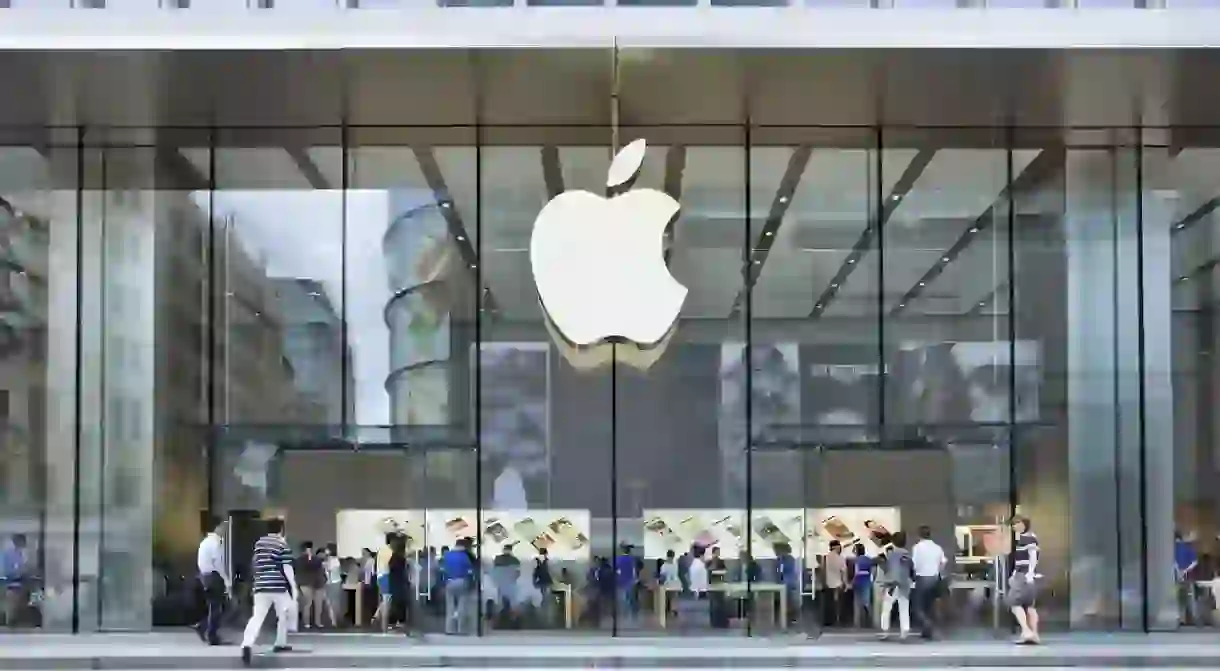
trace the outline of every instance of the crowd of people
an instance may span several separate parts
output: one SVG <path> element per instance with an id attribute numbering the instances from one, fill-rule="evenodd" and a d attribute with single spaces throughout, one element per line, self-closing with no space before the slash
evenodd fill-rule
<path id="1" fill-rule="evenodd" d="M 284 536 L 283 520 L 269 520 L 265 534 L 255 542 L 249 568 L 251 614 L 241 642 L 242 656 L 247 661 L 267 615 L 274 610 L 277 620 L 274 651 L 288 650 L 289 630 L 355 626 L 367 622 L 379 630 L 418 630 L 416 618 L 427 614 L 442 618 L 445 634 L 475 634 L 481 615 L 495 628 L 515 628 L 531 615 L 544 626 L 560 592 L 573 599 L 572 581 L 566 566 L 555 572 L 544 550 L 526 568 L 508 545 L 482 569 L 473 538 L 461 538 L 454 547 L 428 548 L 409 555 L 406 537 L 388 533 L 381 549 L 365 549 L 359 558 L 340 556 L 334 544 L 317 547 L 307 540 L 293 550 Z M 896 620 L 899 638 L 907 638 L 916 626 L 922 638 L 938 637 L 937 602 L 947 593 L 949 558 L 925 525 L 913 544 L 901 530 L 871 539 L 878 550 L 869 555 L 863 542 L 847 547 L 834 540 L 814 570 L 803 565 L 786 543 L 778 543 L 769 570 L 746 554 L 731 562 L 722 557 L 720 548 L 695 545 L 679 556 L 672 550 L 652 568 L 625 543 L 613 557 L 594 557 L 583 585 L 579 624 L 598 628 L 609 618 L 628 628 L 637 623 L 644 608 L 642 594 L 654 589 L 664 616 L 684 628 L 729 628 L 734 618 L 750 617 L 750 591 L 717 587 L 768 582 L 779 585 L 789 607 L 774 615 L 800 622 L 803 605 L 812 603 L 815 626 L 850 624 L 888 637 Z M 1006 599 L 1024 645 L 1039 643 L 1037 595 L 1041 580 L 1037 539 L 1027 518 L 1016 517 Z M 224 547 L 225 523 L 217 519 L 198 549 L 199 579 L 208 612 L 196 627 L 202 641 L 221 646 L 220 625 L 235 592 Z M 806 587 L 814 585 L 811 599 L 804 599 Z"/>

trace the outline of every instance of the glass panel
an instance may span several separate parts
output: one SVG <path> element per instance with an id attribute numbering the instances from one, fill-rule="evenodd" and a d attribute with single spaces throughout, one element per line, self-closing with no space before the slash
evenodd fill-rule
<path id="1" fill-rule="evenodd" d="M 741 398 L 724 397 L 724 387 L 745 374 L 747 341 L 743 267 L 747 259 L 746 180 L 747 165 L 743 133 L 737 129 L 635 127 L 623 130 L 620 145 L 642 137 L 650 144 L 634 189 L 658 189 L 681 201 L 681 209 L 668 234 L 665 258 L 673 277 L 687 290 L 673 334 L 650 350 L 618 346 L 614 384 L 614 511 L 618 530 L 616 604 L 617 630 L 624 635 L 638 630 L 744 636 L 748 631 L 752 583 L 746 577 L 754 548 L 748 529 L 749 482 L 747 409 Z M 660 576 L 668 560 L 678 578 L 701 559 L 706 568 L 709 585 L 704 605 L 677 600 L 673 619 L 664 608 L 675 582 L 664 588 Z M 604 163 L 591 163 L 588 175 L 600 175 Z M 633 574 L 622 568 L 638 562 Z M 661 221 L 647 221 L 640 224 L 659 226 Z"/>
<path id="2" fill-rule="evenodd" d="M 414 609 L 409 626 L 430 632 L 446 631 L 438 560 L 460 537 L 478 537 L 477 465 L 473 448 L 473 352 L 478 294 L 475 287 L 478 203 L 474 129 L 403 129 L 357 129 L 352 131 L 347 156 L 345 275 L 347 293 L 345 318 L 353 361 L 354 412 L 362 433 L 372 426 L 385 426 L 397 452 L 370 459 L 365 439 L 360 441 L 360 453 L 350 457 L 364 468 L 385 468 L 386 479 L 373 488 L 366 479 L 359 499 L 335 500 L 340 508 L 339 551 L 344 556 L 357 557 L 363 548 L 383 545 L 377 534 L 386 517 L 396 520 L 407 534 L 407 557 L 413 570 L 409 581 L 420 599 L 403 601 Z M 407 614 L 399 611 L 390 620 L 402 620 Z M 465 623 L 478 629 L 472 618 Z"/>
<path id="3" fill-rule="evenodd" d="M 2 617 L 10 630 L 70 631 L 72 624 L 73 582 L 76 419 L 77 251 L 77 152 L 75 132 L 67 129 L 61 136 L 45 130 L 32 135 L 0 133 L 0 252 L 4 255 L 0 276 L 0 374 L 0 409 L 3 431 L 0 441 L 0 555 L 7 586 Z"/>
<path id="4" fill-rule="evenodd" d="M 215 497 L 212 513 L 233 520 L 231 548 L 239 603 L 248 604 L 248 563 L 258 519 L 282 517 L 294 546 L 312 545 L 319 553 L 337 540 L 337 511 L 360 500 L 377 482 L 347 449 L 345 428 L 357 397 L 351 344 L 344 329 L 346 298 L 343 169 L 339 130 L 258 129 L 221 131 L 212 156 L 216 189 L 207 195 L 214 213 L 213 248 L 214 319 L 219 328 L 214 345 L 215 424 L 223 426 L 224 440 L 217 444 L 213 458 Z M 300 558 L 298 579 L 302 587 L 302 626 L 329 624 L 334 606 L 318 558 Z M 187 153 L 192 162 L 203 160 Z"/>
<path id="5" fill-rule="evenodd" d="M 82 630 L 149 629 L 168 592 L 194 589 L 176 576 L 193 575 L 200 511 L 207 508 L 207 470 L 204 455 L 209 360 L 206 348 L 207 255 L 210 209 L 207 200 L 197 198 L 209 188 L 208 162 L 194 166 L 183 152 L 208 150 L 208 135 L 132 130 L 90 133 L 86 140 L 83 268 L 86 278 L 82 298 L 82 398 L 80 588 Z"/>
<path id="6" fill-rule="evenodd" d="M 489 568 L 482 585 L 492 633 L 513 626 L 536 629 L 613 631 L 615 608 L 613 580 L 608 561 L 625 529 L 613 519 L 614 447 L 612 371 L 596 349 L 592 354 L 564 346 L 550 335 L 533 278 L 529 256 L 532 226 L 548 199 L 568 190 L 584 189 L 603 194 L 609 155 L 609 131 L 603 128 L 485 128 L 481 137 L 480 285 L 484 288 L 479 332 L 478 365 L 481 489 L 481 506 L 486 527 L 481 561 Z"/>
<path id="7" fill-rule="evenodd" d="M 1076 627 L 1140 627 L 1143 588 L 1137 580 L 1143 565 L 1136 544 L 1139 514 L 1125 524 L 1122 492 L 1139 490 L 1121 465 L 1138 463 L 1138 442 L 1132 455 L 1120 455 L 1126 430 L 1119 418 L 1141 416 L 1122 410 L 1117 363 L 1123 356 L 1138 361 L 1135 350 L 1122 354 L 1120 301 L 1116 279 L 1120 274 L 1119 234 L 1122 167 L 1109 133 L 1081 134 L 1066 151 L 1058 138 L 1031 133 L 1018 135 L 1017 147 L 1039 153 L 1015 179 L 1012 201 L 1015 214 L 1012 313 L 1016 343 L 1038 342 L 1042 383 L 1037 393 L 1038 422 L 1021 426 L 1014 440 L 1014 475 L 1017 511 L 1033 519 L 1042 551 L 1039 571 L 1046 577 L 1039 605 L 1044 620 Z"/>
<path id="8" fill-rule="evenodd" d="M 1034 151 L 1006 152 L 1000 130 L 887 132 L 883 166 L 883 197 L 889 211 L 883 233 L 886 391 L 886 438 L 895 451 L 883 457 L 910 482 L 919 482 L 902 510 L 902 525 L 912 545 L 922 542 L 925 530 L 950 558 L 948 570 L 953 577 L 950 603 L 942 614 L 951 617 L 955 628 L 990 627 L 1009 624 L 996 618 L 1002 610 L 996 580 L 1004 572 L 998 564 L 1007 550 L 1005 521 L 1010 515 L 1009 439 L 1015 422 L 1036 420 L 1036 413 L 1021 405 L 1033 392 L 1013 391 L 1013 379 L 1037 382 L 1037 343 L 1013 343 L 1007 313 L 1009 279 L 1008 200 L 1009 175 L 1020 175 L 1038 153 Z M 918 577 L 912 603 L 916 612 L 925 610 Z M 949 621 L 939 617 L 938 627 L 951 626 Z"/>
<path id="9" fill-rule="evenodd" d="M 751 300 L 749 381 L 729 378 L 721 382 L 726 394 L 749 388 L 752 449 L 749 526 L 762 585 L 783 585 L 783 599 L 759 592 L 753 614 L 753 631 L 762 635 L 784 630 L 815 635 L 827 628 L 872 627 L 868 613 L 877 611 L 865 580 L 855 591 L 854 569 L 859 555 L 873 557 L 880 550 L 864 525 L 897 529 L 895 515 L 875 507 L 895 504 L 879 487 L 870 487 L 859 463 L 823 478 L 825 461 L 853 445 L 867 458 L 877 437 L 881 392 L 876 290 L 878 269 L 875 218 L 877 159 L 873 131 L 796 128 L 753 130 L 750 157 Z M 848 540 L 857 538 L 866 544 L 862 553 Z M 831 541 L 840 543 L 832 558 Z"/>
<path id="10" fill-rule="evenodd" d="M 1176 132 L 1173 140 L 1187 145 L 1177 150 L 1158 146 L 1144 148 L 1145 189 L 1143 194 L 1145 221 L 1169 221 L 1172 313 L 1172 388 L 1174 411 L 1173 497 L 1175 531 L 1174 556 L 1178 604 L 1177 617 L 1188 626 L 1218 626 L 1213 610 L 1220 518 L 1220 483 L 1216 482 L 1220 453 L 1217 449 L 1217 423 L 1212 412 L 1218 392 L 1216 298 L 1220 282 L 1216 253 L 1220 221 L 1215 208 L 1220 204 L 1220 185 L 1216 178 L 1220 169 L 1220 138 L 1214 129 L 1194 129 L 1183 143 Z M 1159 279 L 1149 274 L 1145 282 L 1155 284 Z"/>

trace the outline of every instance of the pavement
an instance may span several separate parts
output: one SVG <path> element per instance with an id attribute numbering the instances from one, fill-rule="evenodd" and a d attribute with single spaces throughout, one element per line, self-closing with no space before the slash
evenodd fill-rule
<path id="1" fill-rule="evenodd" d="M 753 670 L 784 668 L 853 669 L 879 667 L 897 669 L 968 667 L 976 669 L 1060 668 L 1087 669 L 1143 668 L 1184 669 L 1220 669 L 1220 632 L 1200 633 L 1183 632 L 1162 634 L 1066 634 L 1046 636 L 1041 647 L 1020 647 L 1001 640 L 971 640 L 882 642 L 870 637 L 828 635 L 814 641 L 799 636 L 765 637 L 693 636 L 612 638 L 593 634 L 544 635 L 508 634 L 477 638 L 424 637 L 411 639 L 401 635 L 357 634 L 293 635 L 294 652 L 273 655 L 264 649 L 254 659 L 255 668 L 306 669 L 393 669 L 416 668 L 541 669 L 637 668 L 644 669 L 705 669 L 735 667 Z M 206 647 L 191 632 L 136 634 L 0 634 L 0 671 L 58 669 L 213 670 L 242 668 L 236 646 Z"/>

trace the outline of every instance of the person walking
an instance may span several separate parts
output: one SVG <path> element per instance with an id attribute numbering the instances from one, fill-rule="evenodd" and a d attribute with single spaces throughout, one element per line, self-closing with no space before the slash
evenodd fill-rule
<path id="1" fill-rule="evenodd" d="M 935 603 L 939 595 L 943 573 L 947 564 L 947 558 L 942 548 L 933 540 L 931 528 L 925 525 L 919 528 L 920 539 L 910 552 L 915 574 L 915 584 L 914 599 L 922 637 L 926 639 L 934 639 L 937 633 L 934 613 Z"/>
<path id="2" fill-rule="evenodd" d="M 1030 645 L 1039 643 L 1039 619 L 1036 607 L 1039 574 L 1037 572 L 1039 557 L 1039 548 L 1036 535 L 1032 531 L 1028 517 L 1017 516 L 1012 519 L 1013 530 L 1016 537 L 1013 555 L 1014 570 L 1009 583 L 1008 604 L 1020 628 L 1019 644 Z"/>
<path id="3" fill-rule="evenodd" d="M 853 549 L 854 554 L 853 573 L 853 618 L 855 627 L 865 629 L 871 629 L 873 617 L 873 579 L 874 559 L 867 555 L 867 551 L 863 543 L 856 543 Z"/>
<path id="4" fill-rule="evenodd" d="M 256 541 L 251 563 L 253 576 L 253 613 L 245 628 L 241 646 L 241 658 L 246 667 L 251 664 L 253 647 L 269 610 L 274 608 L 277 618 L 276 635 L 273 651 L 280 652 L 292 650 L 287 641 L 288 622 L 297 606 L 298 589 L 293 568 L 293 554 L 284 538 L 284 522 L 280 518 L 267 521 L 267 534 Z"/>
<path id="5" fill-rule="evenodd" d="M 324 590 L 326 582 L 322 556 L 315 552 L 313 542 L 306 541 L 300 544 L 301 553 L 295 560 L 295 567 L 300 589 L 300 624 L 302 629 L 309 629 L 315 626 L 321 628 L 323 624 L 323 608 L 325 596 Z"/>
<path id="6" fill-rule="evenodd" d="M 445 619 L 445 634 L 466 635 L 471 634 L 469 607 L 475 582 L 475 566 L 471 559 L 468 539 L 460 539 L 454 549 L 446 551 L 442 558 L 442 562 L 445 579 L 444 587 L 446 608 Z"/>
<path id="7" fill-rule="evenodd" d="M 882 638 L 888 638 L 893 607 L 898 606 L 900 637 L 906 640 L 910 629 L 910 598 L 912 583 L 913 565 L 910 553 L 906 550 L 907 541 L 905 532 L 900 531 L 893 534 L 889 539 L 889 543 L 879 561 L 883 569 L 879 571 L 878 582 L 884 593 L 880 616 L 880 626 Z"/>
<path id="8" fill-rule="evenodd" d="M 206 613 L 203 619 L 193 627 L 202 641 L 213 646 L 222 645 L 219 630 L 225 606 L 232 593 L 232 583 L 228 573 L 225 548 L 223 539 L 226 523 L 217 517 L 211 516 L 209 520 L 209 530 L 198 546 L 197 559 L 198 579 L 201 585 L 206 606 Z"/>

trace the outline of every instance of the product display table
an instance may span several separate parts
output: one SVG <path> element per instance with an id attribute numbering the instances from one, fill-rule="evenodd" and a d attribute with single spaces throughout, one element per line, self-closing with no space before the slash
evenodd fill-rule
<path id="1" fill-rule="evenodd" d="M 774 595 L 778 599 L 781 630 L 786 630 L 788 626 L 788 595 L 784 585 L 773 583 L 754 582 L 756 583 L 736 582 L 732 583 L 714 583 L 709 586 L 709 592 L 722 592 L 729 596 L 753 594 L 767 594 Z M 654 589 L 655 611 L 658 617 L 660 628 L 666 628 L 667 624 L 668 612 L 666 595 L 671 593 L 676 594 L 682 591 L 680 587 L 658 587 Z"/>

